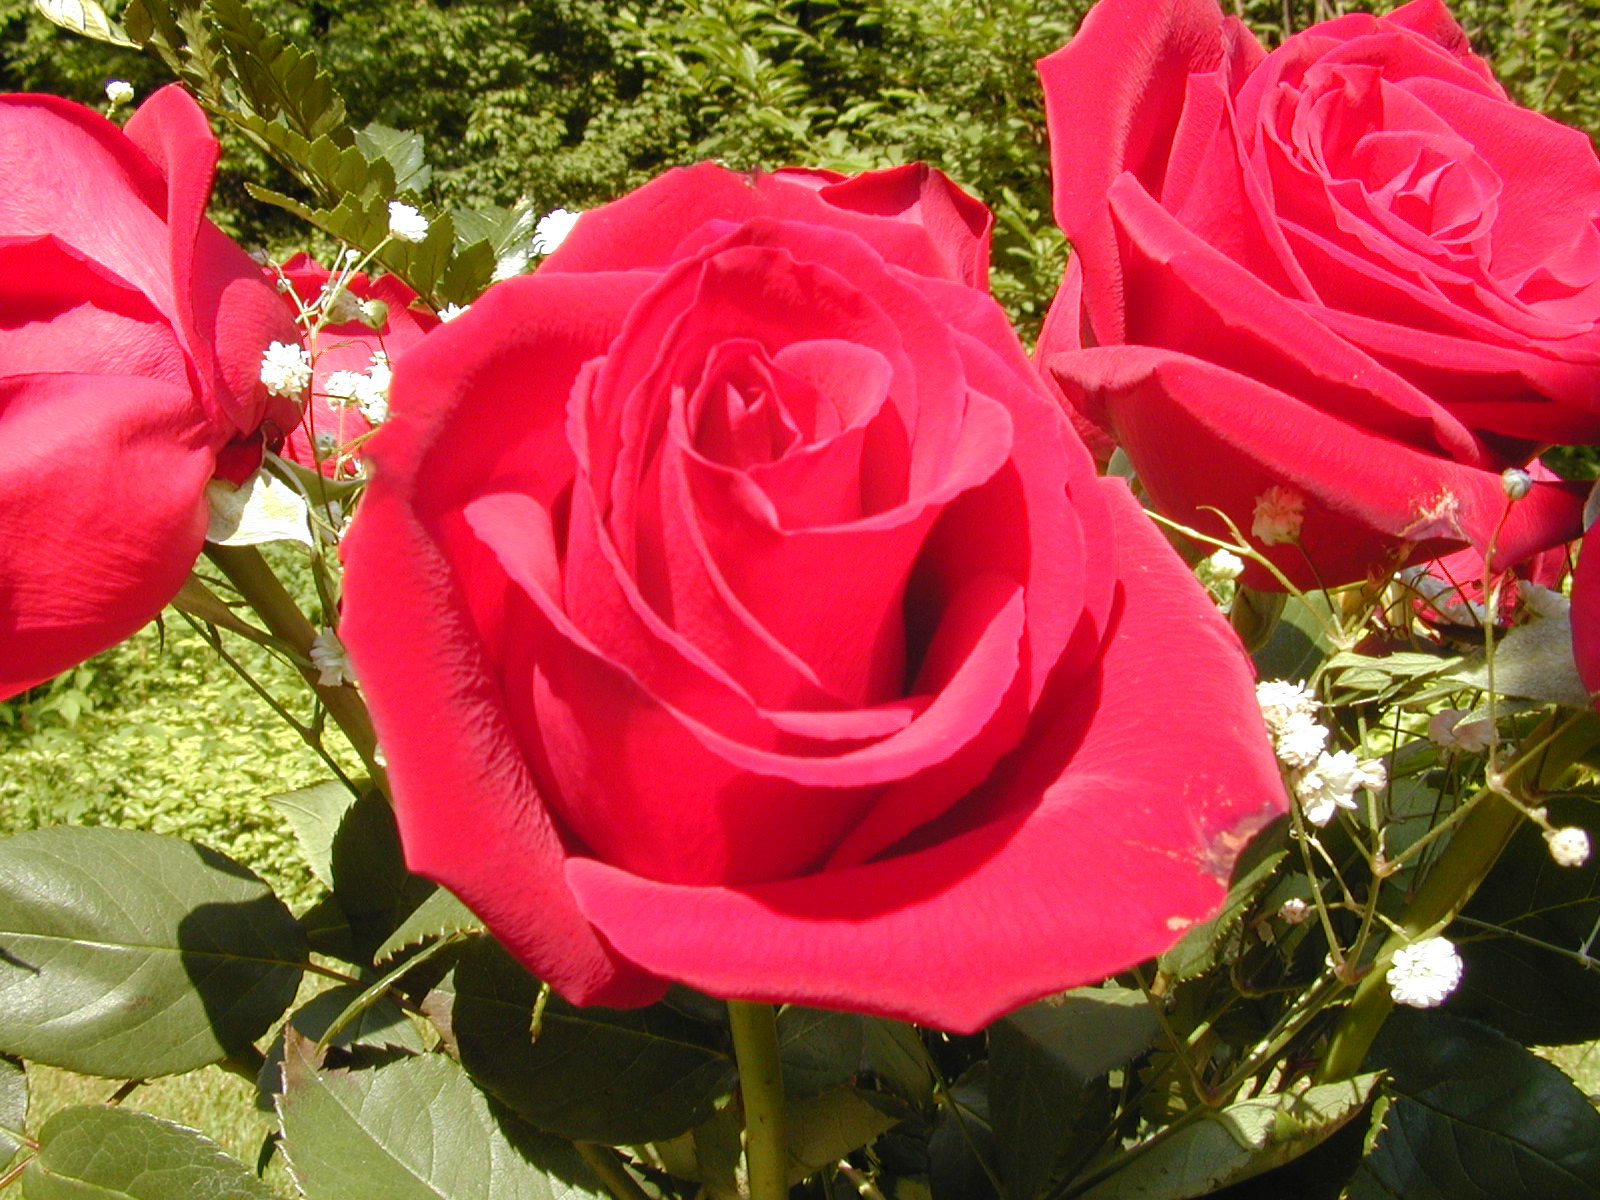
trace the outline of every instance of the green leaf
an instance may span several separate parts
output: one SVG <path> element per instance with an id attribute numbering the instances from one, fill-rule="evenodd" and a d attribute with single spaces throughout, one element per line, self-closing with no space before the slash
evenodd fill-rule
<path id="1" fill-rule="evenodd" d="M 827 1164 L 833 1163 L 866 1145 L 897 1124 L 905 1115 L 883 1096 L 846 1086 L 832 1089 L 817 1095 L 787 1101 L 785 1107 L 785 1148 L 789 1161 L 789 1183 L 794 1186 Z"/>
<path id="2" fill-rule="evenodd" d="M 1253 902 L 1287 855 L 1287 850 L 1271 848 L 1282 840 L 1275 833 L 1267 832 L 1257 838 L 1236 863 L 1231 887 L 1217 915 L 1209 920 L 1191 928 L 1158 960 L 1161 970 L 1180 982 L 1197 977 L 1226 959 L 1234 934 Z"/>
<path id="3" fill-rule="evenodd" d="M 214 851 L 170 837 L 121 829 L 56 827 L 0 839 L 0 1050 L 83 1073 L 119 1078 L 151 1077 L 190 1070 L 222 1058 L 257 1039 L 287 1008 L 296 991 L 307 952 L 300 927 L 270 889 L 249 871 Z"/>
<path id="4" fill-rule="evenodd" d="M 866 1038 L 864 1052 L 865 1065 L 877 1078 L 899 1097 L 921 1110 L 933 1107 L 937 1072 L 917 1029 L 905 1023 L 884 1018 L 870 1017 L 865 1019 Z"/>
<path id="5" fill-rule="evenodd" d="M 573 1200 L 607 1195 L 572 1146 L 534 1130 L 495 1107 L 451 1060 L 439 1054 L 405 1058 L 374 1069 L 350 1071 L 318 1069 L 309 1040 L 291 1036 L 286 1047 L 286 1091 L 280 1103 L 285 1152 L 292 1174 L 307 1200 L 352 1200 L 355 1196 L 394 1200 Z"/>
<path id="6" fill-rule="evenodd" d="M 989 1098 L 1001 1177 L 1011 1200 L 1030 1200 L 1042 1190 L 1063 1163 L 1092 1153 L 1110 1116 L 1108 1093 L 1095 1082 L 1149 1048 L 1158 1030 L 1157 1020 L 1142 992 L 1123 988 L 1080 988 L 1057 1002 L 1033 1004 L 1013 1013 L 990 1028 Z"/>
<path id="7" fill-rule="evenodd" d="M 1569 615 L 1540 618 L 1510 630 L 1495 643 L 1493 690 L 1501 695 L 1556 703 L 1587 710 L 1592 706 L 1592 698 L 1578 674 L 1572 646 L 1572 630 Z M 1480 654 L 1478 662 L 1454 674 L 1455 680 L 1472 687 L 1490 690 L 1490 674 L 1488 665 Z"/>
<path id="8" fill-rule="evenodd" d="M 451 1024 L 462 1064 L 475 1081 L 535 1125 L 564 1137 L 618 1145 L 671 1139 L 708 1118 L 715 1101 L 732 1087 L 732 1062 L 721 1046 L 722 1031 L 693 1023 L 663 1004 L 627 1011 L 575 1007 L 551 995 L 544 1011 L 537 1041 L 530 1038 L 531 1013 L 540 985 L 494 941 L 484 937 L 468 947 L 454 972 L 455 996 Z"/>
<path id="9" fill-rule="evenodd" d="M 139 48 L 139 43 L 129 38 L 126 31 L 108 16 L 95 0 L 34 0 L 37 11 L 48 20 L 71 31 L 92 39 L 128 48 Z"/>
<path id="10" fill-rule="evenodd" d="M 855 1075 L 861 1066 L 865 1040 L 864 1019 L 857 1015 L 790 1005 L 778 1014 L 777 1025 L 784 1092 L 790 1100 L 815 1095 L 844 1083 Z"/>
<path id="11" fill-rule="evenodd" d="M 348 787 L 336 780 L 329 780 L 306 788 L 267 797 L 267 802 L 285 816 L 299 843 L 303 857 L 317 879 L 330 888 L 333 884 L 332 857 L 334 839 L 345 814 L 357 800 Z"/>
<path id="12" fill-rule="evenodd" d="M 381 160 L 387 162 L 392 171 L 395 190 L 400 193 L 418 193 L 427 187 L 431 179 L 431 170 L 426 164 L 424 156 L 424 139 L 417 133 L 390 128 L 375 121 L 355 133 L 355 144 L 368 161 Z"/>
<path id="13" fill-rule="evenodd" d="M 332 845 L 333 890 L 335 899 L 348 918 L 359 952 L 371 956 L 438 886 L 407 870 L 392 810 L 381 795 L 373 791 L 356 801 L 344 815 Z"/>
<path id="14" fill-rule="evenodd" d="M 1524 821 L 1468 905 L 1452 931 L 1466 964 L 1463 981 L 1447 1006 L 1453 1015 L 1480 1019 L 1523 1044 L 1553 1045 L 1600 1039 L 1600 961 L 1591 958 L 1595 928 L 1600 924 L 1600 855 L 1594 855 L 1580 868 L 1557 866 L 1537 825 Z M 1587 830 L 1593 844 L 1600 845 L 1600 807 L 1587 797 L 1555 796 L 1544 803 L 1555 826 L 1576 825 Z"/>
<path id="15" fill-rule="evenodd" d="M 29 1091 L 26 1069 L 23 1063 L 10 1057 L 0 1056 L 0 1165 L 10 1160 L 24 1143 L 21 1139 L 26 1127 Z"/>
<path id="16" fill-rule="evenodd" d="M 1207 1194 L 1280 1165 L 1317 1146 L 1364 1108 L 1380 1077 L 1375 1073 L 1332 1084 L 1321 1085 L 1290 1093 L 1276 1093 L 1242 1101 L 1219 1110 L 1195 1109 L 1188 1120 L 1172 1125 L 1130 1153 L 1119 1170 L 1082 1194 L 1082 1200 L 1182 1200 Z"/>
<path id="17" fill-rule="evenodd" d="M 28 1200 L 272 1200 L 272 1191 L 243 1164 L 227 1155 L 213 1140 L 187 1127 L 138 1112 L 107 1106 L 80 1106 L 62 1110 L 51 1117 L 39 1134 L 40 1153 L 24 1171 L 23 1180 Z"/>
<path id="18" fill-rule="evenodd" d="M 1262 680 L 1302 681 L 1308 679 L 1319 664 L 1332 650 L 1325 631 L 1332 621 L 1332 610 L 1324 594 L 1317 592 L 1290 599 L 1265 644 L 1251 654 Z"/>
<path id="19" fill-rule="evenodd" d="M 407 948 L 452 932 L 482 932 L 485 928 L 484 923 L 454 895 L 444 888 L 438 888 L 427 897 L 399 926 L 376 951 L 374 961 L 383 962 Z"/>
<path id="20" fill-rule="evenodd" d="M 1392 1097 L 1380 1131 L 1347 1192 L 1353 1200 L 1450 1200 L 1465 1196 L 1489 1196 L 1499 1200 L 1592 1200 L 1600 1195 L 1600 1114 L 1559 1069 L 1489 1028 L 1445 1014 L 1398 1011 L 1388 1019 L 1364 1065 L 1386 1070 L 1385 1092 Z"/>

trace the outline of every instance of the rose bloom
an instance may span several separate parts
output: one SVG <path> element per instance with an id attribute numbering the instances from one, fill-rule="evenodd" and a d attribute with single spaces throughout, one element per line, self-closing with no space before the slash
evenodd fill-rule
<path id="1" fill-rule="evenodd" d="M 500 284 L 404 356 L 395 375 L 392 418 L 369 443 L 374 478 L 348 538 L 343 637 L 372 703 L 409 864 L 457 892 L 532 971 L 574 1001 L 626 1006 L 654 1001 L 674 979 L 723 997 L 804 1002 L 972 1030 L 1019 1003 L 1103 976 L 1162 950 L 1220 903 L 1238 849 L 1285 804 L 1242 653 L 1212 604 L 1117 481 L 1101 480 L 986 290 L 989 214 L 937 173 L 913 166 L 852 178 L 796 170 L 749 177 L 709 165 L 670 173 L 614 204 L 587 213 L 536 273 Z"/>
<path id="2" fill-rule="evenodd" d="M 311 395 L 302 418 L 288 438 L 283 454 L 299 463 L 333 473 L 340 463 L 336 450 L 369 433 L 373 425 L 362 412 L 360 392 L 355 398 L 328 395 L 329 380 L 341 371 L 372 378 L 373 353 L 383 353 L 392 364 L 399 354 L 441 323 L 434 313 L 416 307 L 417 293 L 392 274 L 370 279 L 364 272 L 348 277 L 331 316 L 346 319 L 329 321 L 319 330 L 313 350 L 314 372 Z M 292 289 L 282 295 L 292 315 L 298 306 L 318 303 L 333 274 L 308 255 L 297 254 L 278 268 Z M 364 301 L 379 301 L 387 307 L 386 319 L 376 330 L 361 320 L 355 310 Z M 316 454 L 315 443 L 320 437 L 331 448 Z M 337 391 L 350 380 L 347 376 L 333 382 Z"/>
<path id="3" fill-rule="evenodd" d="M 251 259 L 204 217 L 219 148 L 200 109 L 182 90 L 172 86 L 154 94 L 121 129 L 88 109 L 44 94 L 0 97 L 0 385 L 0 699 L 32 686 L 125 638 L 155 616 L 180 587 L 201 549 L 207 524 L 205 484 L 218 473 L 238 481 L 255 468 L 264 439 L 279 440 L 299 417 L 293 401 L 269 397 L 258 378 L 263 351 L 273 340 L 296 341 L 294 326 Z"/>
<path id="4" fill-rule="evenodd" d="M 1157 508 L 1215 534 L 1226 526 L 1203 506 L 1221 508 L 1248 537 L 1261 499 L 1274 487 L 1303 499 L 1303 525 L 1286 539 L 1256 539 L 1297 585 L 1338 584 L 1470 544 L 1505 566 L 1578 533 L 1578 496 L 1563 484 L 1540 481 L 1508 510 L 1500 471 L 1527 463 L 1544 444 L 1600 439 L 1600 166 L 1587 136 L 1513 104 L 1436 0 L 1417 0 L 1383 17 L 1352 13 L 1297 34 L 1269 54 L 1212 0 L 1101 0 L 1068 46 L 1040 62 L 1051 136 L 1056 216 L 1076 251 L 1038 350 L 1093 438 L 1122 445 Z M 1278 587 L 1258 566 L 1245 582 Z"/>

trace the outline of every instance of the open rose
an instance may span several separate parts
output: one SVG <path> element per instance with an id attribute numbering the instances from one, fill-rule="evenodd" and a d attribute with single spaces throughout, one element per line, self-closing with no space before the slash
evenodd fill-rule
<path id="1" fill-rule="evenodd" d="M 31 686 L 134 633 L 177 592 L 200 551 L 208 521 L 204 486 L 219 470 L 239 479 L 258 462 L 264 434 L 279 439 L 298 419 L 294 402 L 269 397 L 258 379 L 263 350 L 274 340 L 296 342 L 295 328 L 252 260 L 204 217 L 219 148 L 198 106 L 179 88 L 153 94 L 122 130 L 86 108 L 47 95 L 0 96 L 0 416 L 0 699 Z"/>
<path id="2" fill-rule="evenodd" d="M 1215 533 L 1225 528 L 1203 505 L 1227 512 L 1300 585 L 1345 583 L 1405 556 L 1415 563 L 1466 542 L 1508 563 L 1577 534 L 1577 497 L 1560 484 L 1541 483 L 1507 515 L 1499 472 L 1528 462 L 1543 444 L 1600 439 L 1600 167 L 1587 136 L 1512 104 L 1437 0 L 1417 0 L 1382 18 L 1353 13 L 1300 33 L 1269 54 L 1212 0 L 1101 0 L 1068 46 L 1040 62 L 1051 135 L 1056 217 L 1075 246 L 1073 265 L 1038 349 L 1087 424 L 1121 443 L 1158 508 Z M 1286 501 L 1301 519 L 1280 525 Z M 1259 568 L 1248 581 L 1275 587 Z"/>
<path id="3" fill-rule="evenodd" d="M 300 421 L 287 440 L 283 454 L 306 466 L 317 466 L 330 475 L 342 468 L 352 469 L 359 463 L 360 447 L 340 452 L 371 431 L 387 411 L 388 387 L 393 363 L 400 353 L 441 323 L 435 314 L 415 308 L 418 294 L 393 274 L 371 279 L 363 272 L 348 276 L 332 298 L 324 290 L 332 287 L 333 273 L 306 254 L 297 254 L 275 272 L 288 281 L 291 289 L 282 295 L 292 314 L 304 307 L 321 305 L 327 316 L 312 345 L 314 373 L 310 399 Z M 361 304 L 381 303 L 384 314 L 375 327 L 364 319 Z"/>
<path id="4" fill-rule="evenodd" d="M 347 543 L 346 638 L 383 740 L 409 863 L 459 893 L 528 967 L 576 1002 L 649 1003 L 674 979 L 726 997 L 799 1001 L 975 1029 L 1011 1006 L 1118 969 L 1162 949 L 1219 903 L 1236 851 L 1283 803 L 1241 651 L 1213 608 L 1119 483 L 1100 480 L 983 285 L 989 215 L 941 176 L 915 166 L 848 179 L 810 171 L 744 176 L 709 165 L 675 172 L 584 217 L 537 273 L 501 284 L 406 355 L 394 378 L 391 419 L 369 445 L 374 478 Z"/>

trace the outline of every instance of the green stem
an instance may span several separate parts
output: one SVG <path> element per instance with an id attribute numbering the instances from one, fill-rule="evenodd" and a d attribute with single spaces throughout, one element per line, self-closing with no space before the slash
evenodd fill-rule
<path id="1" fill-rule="evenodd" d="M 579 1141 L 574 1144 L 577 1151 L 600 1179 L 609 1192 L 619 1200 L 650 1200 L 649 1194 L 641 1188 L 611 1148 L 596 1144 Z"/>
<path id="2" fill-rule="evenodd" d="M 770 1004 L 739 1001 L 728 1001 L 729 1018 L 740 1083 L 745 1123 L 745 1150 L 750 1200 L 786 1200 L 789 1191 L 784 1131 L 784 1101 L 775 1008 Z"/>
<path id="3" fill-rule="evenodd" d="M 317 682 L 319 673 L 310 663 L 310 649 L 317 632 L 255 547 L 206 545 L 206 555 L 248 601 L 272 635 L 291 648 L 301 661 L 298 665 L 301 674 L 367 766 L 375 782 L 381 783 L 383 774 L 375 759 L 376 737 L 369 715 L 356 689 L 349 685 L 325 686 Z"/>
<path id="4" fill-rule="evenodd" d="M 1522 810 L 1507 797 L 1489 792 L 1477 798 L 1412 899 L 1397 930 L 1385 941 L 1342 1015 L 1317 1076 L 1319 1082 L 1335 1082 L 1355 1076 L 1394 1002 L 1383 970 L 1398 948 L 1445 927 L 1461 911 L 1493 866 L 1521 820 Z M 1551 788 L 1594 742 L 1594 724 L 1588 717 L 1571 719 L 1558 728 L 1553 715 L 1526 742 L 1544 751 L 1524 754 L 1507 772 L 1500 789 L 1510 794 Z"/>

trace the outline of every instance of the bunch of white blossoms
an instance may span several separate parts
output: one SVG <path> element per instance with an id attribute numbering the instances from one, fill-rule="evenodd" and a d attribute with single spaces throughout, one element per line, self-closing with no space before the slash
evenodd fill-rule
<path id="1" fill-rule="evenodd" d="M 1385 977 L 1396 1003 L 1419 1008 L 1434 1007 L 1442 1003 L 1459 985 L 1463 972 L 1463 963 L 1453 944 L 1445 937 L 1431 936 L 1397 949 Z"/>
<path id="2" fill-rule="evenodd" d="M 392 373 L 388 355 L 380 350 L 373 352 L 368 370 L 364 372 L 341 370 L 331 373 L 324 382 L 323 389 L 328 399 L 342 407 L 356 407 L 371 425 L 381 424 L 388 417 L 388 399 Z"/>
<path id="3" fill-rule="evenodd" d="M 1318 827 L 1326 826 L 1340 808 L 1355 810 L 1357 790 L 1380 790 L 1387 784 L 1387 772 L 1381 761 L 1363 760 L 1351 751 L 1327 752 L 1328 729 L 1315 718 L 1321 705 L 1303 684 L 1284 681 L 1266 681 L 1257 685 L 1257 700 L 1273 738 L 1276 754 L 1289 770 L 1290 781 L 1306 820 Z"/>

